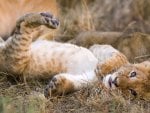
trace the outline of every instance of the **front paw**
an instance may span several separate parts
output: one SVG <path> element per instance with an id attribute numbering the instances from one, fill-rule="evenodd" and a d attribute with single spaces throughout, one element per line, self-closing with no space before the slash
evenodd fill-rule
<path id="1" fill-rule="evenodd" d="M 44 94 L 46 98 L 53 96 L 59 95 L 63 95 L 70 92 L 74 91 L 74 86 L 72 82 L 65 77 L 63 76 L 54 76 L 44 90 Z"/>

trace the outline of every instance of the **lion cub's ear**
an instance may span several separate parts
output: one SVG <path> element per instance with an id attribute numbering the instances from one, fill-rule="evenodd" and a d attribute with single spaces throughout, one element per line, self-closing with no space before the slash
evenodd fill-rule
<path id="1" fill-rule="evenodd" d="M 148 71 L 150 77 L 150 61 L 146 61 L 142 62 L 142 63 L 147 71 Z"/>
<path id="2" fill-rule="evenodd" d="M 150 61 L 146 61 L 136 64 L 133 65 L 137 68 L 137 69 L 141 71 L 147 76 L 148 80 L 150 80 Z"/>
<path id="3" fill-rule="evenodd" d="M 142 65 L 144 69 L 148 72 L 148 76 L 150 80 L 150 61 L 145 61 L 139 64 Z"/>

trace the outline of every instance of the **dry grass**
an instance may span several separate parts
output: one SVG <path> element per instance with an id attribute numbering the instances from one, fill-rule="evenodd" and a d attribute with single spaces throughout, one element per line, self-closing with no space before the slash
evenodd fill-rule
<path id="1" fill-rule="evenodd" d="M 54 97 L 48 100 L 43 100 L 42 98 L 36 97 L 29 97 L 32 95 L 27 95 L 23 97 L 21 96 L 14 98 L 6 97 L 1 98 L 2 105 L 1 106 L 3 110 L 2 112 L 5 113 L 53 113 L 70 113 L 68 112 L 77 113 L 81 113 L 79 112 L 86 113 L 93 113 L 97 112 L 98 113 L 100 112 L 105 113 L 109 112 L 120 113 L 127 113 L 125 112 L 132 113 L 149 113 L 150 111 L 150 105 L 148 102 L 142 101 L 125 100 L 121 95 L 109 95 L 105 92 L 101 91 L 101 93 L 97 94 L 90 89 L 90 90 L 83 93 L 91 93 L 87 95 L 84 94 L 83 96 L 81 92 L 77 92 L 73 94 L 68 95 L 63 97 Z"/>
<path id="2" fill-rule="evenodd" d="M 150 113 L 150 102 L 145 100 L 137 99 L 130 97 L 126 98 L 122 96 L 121 92 L 113 92 L 109 93 L 101 88 L 98 84 L 92 87 L 89 87 L 80 91 L 64 96 L 58 97 L 52 97 L 48 99 L 48 100 L 44 98 L 43 93 L 43 88 L 45 87 L 45 83 L 40 81 L 30 81 L 27 86 L 21 82 L 10 82 L 7 78 L 7 74 L 2 73 L 0 76 L 0 113 Z M 149 25 L 150 19 L 150 1 L 148 0 L 98 0 L 82 0 L 57 0 L 60 4 L 61 10 L 61 14 L 60 18 L 61 22 L 60 32 L 62 40 L 58 36 L 58 40 L 67 41 L 73 38 L 81 32 L 84 31 L 96 31 L 94 30 L 103 31 L 123 31 L 130 22 L 135 21 L 142 21 L 147 27 L 142 32 L 150 33 Z"/>
<path id="3" fill-rule="evenodd" d="M 62 36 L 63 35 L 66 36 L 66 40 L 63 36 L 63 40 L 65 41 L 77 36 L 80 32 L 85 31 L 118 31 L 116 32 L 122 31 L 131 23 L 135 20 L 138 24 L 139 22 L 138 28 L 143 27 L 142 32 L 149 33 L 150 33 L 150 2 L 147 0 L 117 0 L 113 1 L 109 0 L 91 0 L 93 1 L 87 0 L 77 0 L 79 1 L 73 0 L 56 0 L 60 3 L 61 11 L 60 19 L 61 21 L 61 28 L 60 32 Z"/>
<path id="4" fill-rule="evenodd" d="M 48 99 L 45 99 L 43 93 L 43 88 L 45 85 L 45 83 L 37 81 L 28 82 L 28 85 L 18 82 L 17 84 L 13 84 L 5 77 L 0 76 L 0 113 L 149 113 L 150 111 L 150 101 L 143 100 L 139 99 L 135 99 L 134 97 L 123 97 L 121 93 L 122 92 L 117 91 L 113 92 L 109 92 L 106 90 L 101 88 L 99 84 L 93 85 L 95 86 L 90 86 L 77 92 L 63 96 L 58 97 L 52 97 Z"/>

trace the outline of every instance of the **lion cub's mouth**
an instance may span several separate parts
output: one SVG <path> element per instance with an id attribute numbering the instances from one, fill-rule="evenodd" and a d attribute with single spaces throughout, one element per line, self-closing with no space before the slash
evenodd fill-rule
<path id="1" fill-rule="evenodd" d="M 112 88 L 112 84 L 113 82 L 111 77 L 109 77 L 108 83 L 110 88 Z"/>
<path id="2" fill-rule="evenodd" d="M 117 81 L 117 77 L 116 76 L 113 80 L 112 77 L 109 77 L 108 83 L 111 89 L 113 85 L 116 87 L 118 87 Z"/>
<path id="3" fill-rule="evenodd" d="M 117 81 L 117 77 L 116 77 L 112 75 L 107 75 L 104 79 L 103 77 L 103 82 L 106 87 L 110 89 L 114 89 L 114 88 L 118 87 Z"/>

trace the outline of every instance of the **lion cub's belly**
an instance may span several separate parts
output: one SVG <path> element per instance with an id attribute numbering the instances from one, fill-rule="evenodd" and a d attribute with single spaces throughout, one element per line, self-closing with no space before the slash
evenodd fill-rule
<path id="1" fill-rule="evenodd" d="M 38 40 L 32 44 L 30 52 L 31 52 L 31 59 L 29 65 L 28 69 L 27 67 L 26 73 L 29 73 L 33 75 L 43 75 L 47 76 L 46 75 L 66 72 L 72 74 L 81 74 L 88 71 L 92 70 L 93 71 L 95 69 L 98 62 L 98 61 L 92 53 L 88 50 L 84 48 L 80 47 L 70 44 L 64 44 L 56 42 L 52 42 L 44 40 Z"/>

